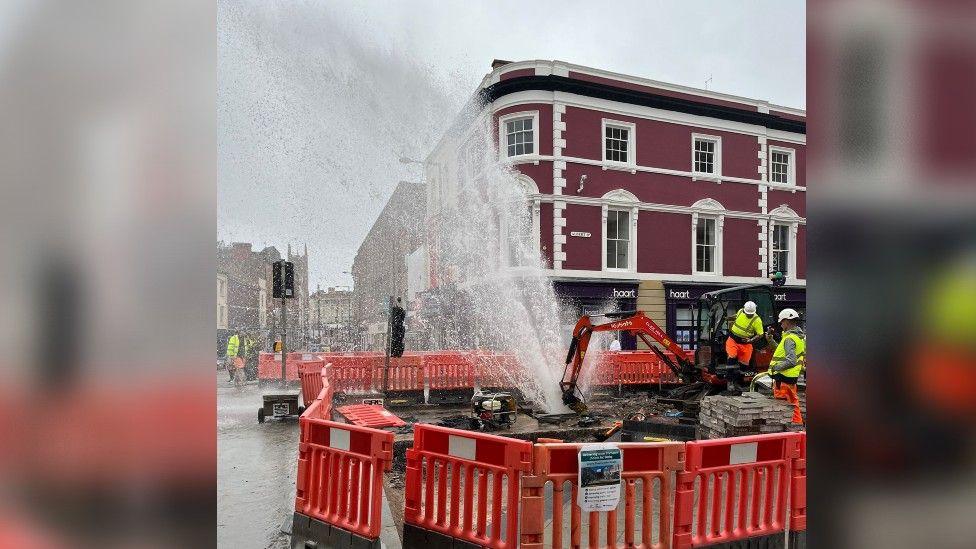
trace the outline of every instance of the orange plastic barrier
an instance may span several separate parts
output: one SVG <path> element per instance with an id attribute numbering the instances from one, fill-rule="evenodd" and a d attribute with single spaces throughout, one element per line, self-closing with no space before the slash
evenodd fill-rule
<path id="1" fill-rule="evenodd" d="M 479 433 L 421 424 L 415 424 L 413 449 L 407 450 L 406 460 L 404 547 L 419 547 L 427 544 L 431 535 L 460 540 L 490 548 L 518 548 L 520 490 L 522 475 L 531 473 L 533 448 L 530 442 Z"/>
<path id="2" fill-rule="evenodd" d="M 391 357 L 390 361 L 389 372 L 387 378 L 387 390 L 392 391 L 424 391 L 424 370 L 422 357 L 418 355 L 407 355 L 399 358 Z M 382 373 L 380 373 L 380 383 L 382 383 Z M 381 367 L 384 363 L 380 362 Z"/>
<path id="3" fill-rule="evenodd" d="M 327 539 L 312 539 L 327 546 L 339 545 L 337 527 L 348 540 L 349 533 L 373 541 L 378 540 L 381 526 L 384 472 L 390 469 L 392 462 L 393 433 L 316 418 L 307 413 L 299 419 L 301 436 L 296 484 L 295 517 L 292 535 L 305 539 L 327 536 Z M 317 528 L 314 521 L 325 523 L 333 528 Z"/>
<path id="4" fill-rule="evenodd" d="M 281 360 L 280 353 L 272 353 L 260 352 L 258 359 L 258 378 L 260 382 L 266 382 L 281 379 Z M 292 352 L 287 355 L 286 374 L 286 381 L 299 381 L 298 364 L 302 359 L 303 353 Z"/>
<path id="5" fill-rule="evenodd" d="M 375 380 L 374 371 L 377 365 L 377 360 L 382 366 L 382 357 L 355 355 L 339 355 L 331 357 L 328 375 L 334 384 L 336 392 L 357 393 L 373 392 Z"/>
<path id="6" fill-rule="evenodd" d="M 324 367 L 318 374 L 318 385 L 320 389 L 318 394 L 313 400 L 306 402 L 306 408 L 300 417 L 306 417 L 314 419 L 318 419 L 331 420 L 333 399 L 334 395 L 334 388 L 327 376 L 326 370 Z M 305 431 L 300 430 L 300 437 L 304 435 Z M 310 377 L 317 374 L 307 374 Z M 310 380 L 309 385 L 313 384 Z"/>
<path id="7" fill-rule="evenodd" d="M 521 548 L 562 548 L 568 538 L 571 547 L 582 547 L 584 536 L 588 547 L 627 547 L 660 548 L 668 547 L 671 539 L 671 509 L 672 473 L 682 470 L 683 443 L 618 443 L 623 455 L 621 508 L 608 512 L 588 512 L 585 523 L 578 503 L 578 453 L 585 446 L 580 443 L 535 444 L 534 475 L 523 477 Z M 544 497 L 548 483 L 551 483 L 552 501 L 547 507 Z"/>
<path id="8" fill-rule="evenodd" d="M 791 484 L 795 459 L 800 458 L 801 433 L 778 433 L 774 434 L 689 442 L 685 444 L 686 452 L 685 470 L 677 475 L 677 488 L 675 498 L 674 533 L 673 547 L 677 549 L 706 546 L 762 536 L 784 535 L 788 493 Z"/>
<path id="9" fill-rule="evenodd" d="M 323 388 L 322 375 L 326 365 L 325 360 L 314 360 L 312 361 L 303 361 L 298 364 L 298 369 L 301 386 L 301 391 L 303 403 L 306 408 L 316 399 Z"/>
<path id="10" fill-rule="evenodd" d="M 382 406 L 377 405 L 357 404 L 341 406 L 337 409 L 348 421 L 356 425 L 375 428 L 390 427 L 398 427 L 406 424 L 402 419 L 387 410 Z"/>
<path id="11" fill-rule="evenodd" d="M 423 360 L 425 375 L 431 389 L 465 389 L 474 387 L 475 365 L 472 354 L 463 352 L 452 352 L 424 355 Z"/>
<path id="12" fill-rule="evenodd" d="M 522 385 L 521 381 L 525 379 L 526 375 L 525 369 L 516 355 L 504 353 L 496 353 L 488 351 L 480 351 L 473 354 L 475 364 L 477 385 L 482 388 L 503 389 L 517 388 Z"/>
<path id="13" fill-rule="evenodd" d="M 790 523 L 789 528 L 791 532 L 805 532 L 806 528 L 807 511 L 806 490 L 806 459 L 807 455 L 806 440 L 806 432 L 801 432 L 799 455 L 793 462 L 793 466 L 790 493 Z"/>

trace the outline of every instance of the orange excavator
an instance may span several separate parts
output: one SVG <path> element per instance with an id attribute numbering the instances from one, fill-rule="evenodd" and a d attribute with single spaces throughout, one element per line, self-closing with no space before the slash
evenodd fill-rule
<path id="1" fill-rule="evenodd" d="M 675 395 L 691 395 L 696 398 L 726 390 L 737 392 L 743 385 L 747 386 L 755 373 L 766 370 L 772 354 L 763 337 L 756 342 L 750 368 L 746 371 L 727 363 L 724 343 L 728 335 L 728 321 L 748 301 L 754 301 L 764 326 L 774 325 L 773 294 L 770 285 L 758 284 L 738 286 L 706 293 L 699 298 L 694 323 L 698 335 L 694 361 L 688 359 L 685 350 L 669 336 L 659 325 L 639 311 L 627 311 L 594 315 L 613 319 L 606 323 L 594 324 L 591 316 L 583 315 L 575 326 L 560 387 L 564 404 L 581 415 L 586 414 L 585 400 L 577 384 L 592 333 L 626 331 L 637 336 L 668 366 L 683 385 L 676 390 Z"/>

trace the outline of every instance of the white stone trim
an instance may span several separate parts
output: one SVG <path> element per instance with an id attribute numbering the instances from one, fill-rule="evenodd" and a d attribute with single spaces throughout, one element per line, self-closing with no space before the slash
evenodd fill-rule
<path id="1" fill-rule="evenodd" d="M 728 284 L 769 283 L 769 277 L 724 276 L 665 273 L 609 271 L 567 270 L 544 270 L 544 274 L 555 278 L 604 279 L 629 280 L 658 280 L 666 282 L 682 282 Z M 791 286 L 805 287 L 806 279 L 799 279 L 789 284 Z"/>
<path id="2" fill-rule="evenodd" d="M 696 207 L 667 204 L 640 202 L 635 205 L 640 211 L 653 211 L 671 213 L 691 214 L 697 212 L 708 214 L 714 212 L 704 211 Z M 604 198 L 598 198 L 569 195 L 553 195 L 541 194 L 536 197 L 546 204 L 558 200 L 568 204 L 600 206 L 604 203 Z M 769 215 L 755 212 L 747 212 L 727 210 L 722 214 L 729 218 L 761 220 L 769 219 Z M 796 219 L 800 224 L 806 224 L 806 219 L 801 217 Z"/>
<path id="3" fill-rule="evenodd" d="M 764 136 L 779 141 L 800 144 L 806 144 L 805 134 L 767 128 L 762 125 L 731 121 L 712 117 L 688 114 L 664 109 L 660 109 L 590 97 L 564 92 L 556 92 L 540 90 L 527 90 L 506 95 L 495 100 L 491 107 L 494 112 L 517 105 L 545 104 L 560 103 L 564 106 L 569 106 L 600 111 L 603 115 L 631 117 L 685 125 L 705 130 L 724 131 L 756 136 Z"/>
<path id="4" fill-rule="evenodd" d="M 741 178 L 724 175 L 720 177 L 710 177 L 686 171 L 644 166 L 634 166 L 629 169 L 633 173 L 640 172 L 655 173 L 701 181 L 712 181 L 718 183 L 731 182 L 735 183 L 767 186 L 775 190 L 806 192 L 806 187 L 797 187 L 771 184 L 760 179 L 753 179 Z M 604 170 L 617 168 L 611 163 L 605 163 L 601 161 L 567 156 L 556 157 L 546 156 L 541 156 L 532 160 L 541 161 L 560 161 L 566 163 L 603 167 Z"/>
<path id="5" fill-rule="evenodd" d="M 486 87 L 488 82 L 495 83 L 499 81 L 500 75 L 516 70 L 531 68 L 535 70 L 535 74 L 542 76 L 551 74 L 568 77 L 570 71 L 627 83 L 697 96 L 706 99 L 713 99 L 743 104 L 744 107 L 752 106 L 759 112 L 766 112 L 770 110 L 800 116 L 806 116 L 806 110 L 774 104 L 767 101 L 740 96 L 649 79 L 636 76 L 617 73 L 602 69 L 584 66 L 557 60 L 525 60 L 504 65 L 495 69 L 482 80 L 482 87 Z"/>

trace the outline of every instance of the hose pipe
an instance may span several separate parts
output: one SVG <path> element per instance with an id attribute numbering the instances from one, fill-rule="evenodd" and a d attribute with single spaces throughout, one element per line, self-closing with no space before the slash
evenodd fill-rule
<path id="1" fill-rule="evenodd" d="M 756 383 L 757 380 L 763 377 L 770 377 L 770 373 L 768 371 L 762 372 L 757 374 L 753 377 L 749 387 L 749 392 L 754 392 Z"/>

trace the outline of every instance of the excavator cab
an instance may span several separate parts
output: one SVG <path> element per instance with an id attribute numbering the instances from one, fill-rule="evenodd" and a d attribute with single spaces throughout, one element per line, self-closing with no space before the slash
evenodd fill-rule
<path id="1" fill-rule="evenodd" d="M 764 328 L 775 325 L 776 318 L 773 303 L 773 294 L 769 285 L 744 285 L 706 293 L 700 297 L 696 314 L 698 333 L 696 356 L 696 364 L 700 368 L 714 374 L 716 365 L 728 362 L 724 344 L 728 336 L 730 323 L 748 300 L 757 304 L 757 313 L 761 318 Z M 764 337 L 753 343 L 754 351 L 750 365 L 753 372 L 763 371 L 767 369 L 772 353 Z"/>

